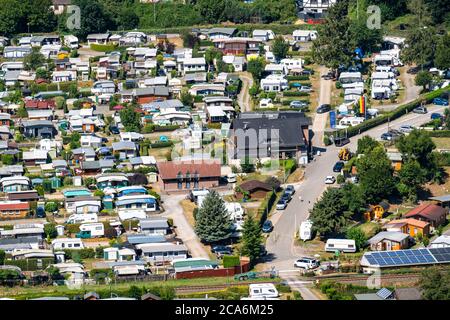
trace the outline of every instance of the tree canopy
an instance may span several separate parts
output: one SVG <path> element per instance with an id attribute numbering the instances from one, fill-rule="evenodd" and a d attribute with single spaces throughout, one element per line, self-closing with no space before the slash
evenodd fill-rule
<path id="1" fill-rule="evenodd" d="M 210 191 L 204 200 L 201 207 L 200 207 L 196 216 L 195 231 L 201 240 L 207 243 L 212 243 L 227 239 L 232 235 L 232 224 L 227 210 L 225 206 L 224 201 L 216 191 Z"/>
<path id="2" fill-rule="evenodd" d="M 262 235 L 262 231 L 259 223 L 251 216 L 249 216 L 244 223 L 243 227 L 242 238 L 242 243 L 241 254 L 249 257 L 251 261 L 253 261 L 259 258 L 261 254 Z"/>

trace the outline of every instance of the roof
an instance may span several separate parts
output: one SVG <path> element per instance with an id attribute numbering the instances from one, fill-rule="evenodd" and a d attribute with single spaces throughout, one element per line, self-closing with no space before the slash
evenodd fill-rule
<path id="1" fill-rule="evenodd" d="M 27 108 L 38 109 L 54 109 L 56 106 L 56 104 L 54 100 L 27 100 L 25 104 L 26 109 Z"/>
<path id="2" fill-rule="evenodd" d="M 143 229 L 165 229 L 169 228 L 169 225 L 167 219 L 161 218 L 159 219 L 145 219 L 139 220 L 139 224 L 142 230 Z"/>
<path id="3" fill-rule="evenodd" d="M 387 227 L 392 226 L 397 224 L 399 225 L 403 225 L 407 224 L 421 228 L 425 228 L 429 223 L 425 221 L 421 221 L 416 219 L 410 218 L 406 218 L 408 219 L 403 219 L 393 220 L 386 224 L 385 227 Z"/>
<path id="4" fill-rule="evenodd" d="M 213 33 L 218 33 L 225 34 L 230 36 L 234 34 L 237 30 L 236 28 L 212 28 L 208 31 L 208 35 L 215 34 Z"/>
<path id="5" fill-rule="evenodd" d="M 268 184 L 264 182 L 262 182 L 258 180 L 248 180 L 240 185 L 239 187 L 245 191 L 251 192 L 255 191 L 253 190 L 262 189 L 268 191 L 272 191 L 272 187 Z"/>
<path id="6" fill-rule="evenodd" d="M 424 203 L 409 211 L 405 216 L 406 217 L 410 217 L 419 216 L 435 221 L 439 221 L 442 216 L 446 216 L 447 212 L 448 211 L 444 208 L 435 204 L 429 203 Z"/>
<path id="7" fill-rule="evenodd" d="M 260 129 L 271 134 L 265 135 L 259 135 L 258 139 L 265 139 L 258 142 L 261 144 L 267 144 L 270 137 L 271 140 L 279 139 L 279 147 L 287 147 L 302 146 L 307 143 L 303 133 L 302 128 L 311 124 L 311 118 L 306 117 L 304 113 L 294 111 L 292 112 L 279 112 L 243 113 L 239 114 L 237 118 L 233 120 L 233 128 L 236 134 L 236 130 L 256 130 L 256 132 L 261 132 Z M 299 134 L 292 134 L 295 132 Z"/>
<path id="8" fill-rule="evenodd" d="M 216 161 L 204 161 L 175 161 L 161 162 L 157 163 L 159 174 L 162 179 L 176 179 L 180 173 L 184 176 L 188 173 L 192 174 L 190 175 L 198 174 L 200 178 L 209 177 L 221 177 L 221 167 L 220 162 Z"/>
<path id="9" fill-rule="evenodd" d="M 398 242 L 402 242 L 403 241 L 409 237 L 410 236 L 401 232 L 394 232 L 382 231 L 384 232 L 380 232 L 367 241 L 371 244 L 376 244 L 380 242 L 380 241 L 387 240 Z"/>
<path id="10" fill-rule="evenodd" d="M 442 235 L 431 241 L 432 246 L 434 244 L 445 244 L 449 246 L 450 246 L 450 236 L 448 235 Z"/>
<path id="11" fill-rule="evenodd" d="M 447 194 L 445 195 L 433 197 L 430 197 L 429 200 L 433 200 L 441 202 L 450 202 L 450 194 Z"/>
<path id="12" fill-rule="evenodd" d="M 30 208 L 30 206 L 28 202 L 27 202 L 7 201 L 5 202 L 0 202 L 0 211 L 19 210 L 29 210 Z"/>
<path id="13" fill-rule="evenodd" d="M 143 251 L 141 252 L 162 252 L 181 251 L 185 251 L 187 252 L 188 250 L 186 246 L 181 244 L 167 243 L 149 243 L 145 244 L 140 244 L 136 246 L 139 249 Z"/>

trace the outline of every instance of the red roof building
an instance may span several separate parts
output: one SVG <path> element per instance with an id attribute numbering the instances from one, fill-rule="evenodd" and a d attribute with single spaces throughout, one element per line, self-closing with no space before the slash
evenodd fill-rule
<path id="1" fill-rule="evenodd" d="M 0 202 L 0 220 L 5 220 L 16 219 L 25 218 L 29 212 L 30 210 L 30 206 L 28 202 L 12 201 L 6 201 L 4 202 Z"/>
<path id="2" fill-rule="evenodd" d="M 435 228 L 442 224 L 446 221 L 446 217 L 448 213 L 448 210 L 442 207 L 435 204 L 429 203 L 424 203 L 409 211 L 405 216 L 407 218 L 413 218 L 418 220 L 427 222 L 431 224 L 431 226 Z"/>
<path id="3" fill-rule="evenodd" d="M 160 184 L 162 190 L 169 191 L 179 191 L 205 188 L 207 189 L 219 186 L 219 181 L 221 174 L 221 167 L 220 162 L 216 161 L 169 161 L 167 162 L 161 162 L 157 164 L 159 175 L 158 183 Z"/>
<path id="4" fill-rule="evenodd" d="M 55 101 L 53 100 L 27 100 L 25 104 L 26 109 L 35 109 L 42 110 L 51 109 L 55 109 L 56 105 Z"/>

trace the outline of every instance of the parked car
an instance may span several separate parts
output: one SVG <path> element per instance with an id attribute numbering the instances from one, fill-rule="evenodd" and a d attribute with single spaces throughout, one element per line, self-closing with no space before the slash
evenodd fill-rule
<path id="1" fill-rule="evenodd" d="M 288 185 L 285 190 L 285 193 L 290 194 L 291 197 L 295 192 L 295 189 L 293 185 Z"/>
<path id="2" fill-rule="evenodd" d="M 389 141 L 393 140 L 394 137 L 392 133 L 388 132 L 386 132 L 382 134 L 380 138 L 385 141 Z"/>
<path id="3" fill-rule="evenodd" d="M 334 184 L 336 182 L 336 178 L 333 176 L 327 176 L 325 180 L 325 184 Z"/>
<path id="4" fill-rule="evenodd" d="M 319 115 L 320 114 L 328 112 L 331 110 L 331 105 L 327 104 L 323 104 L 319 106 L 316 111 Z"/>
<path id="5" fill-rule="evenodd" d="M 341 138 L 334 138 L 334 142 L 335 146 L 340 147 L 341 147 L 349 143 L 350 143 L 350 142 L 349 138 L 343 137 L 339 137 Z"/>
<path id="6" fill-rule="evenodd" d="M 433 100 L 433 104 L 435 105 L 448 106 L 449 104 L 448 100 L 441 98 L 436 98 Z"/>
<path id="7" fill-rule="evenodd" d="M 266 233 L 270 233 L 273 229 L 273 225 L 271 221 L 270 220 L 266 220 L 263 224 L 262 228 L 262 232 Z"/>
<path id="8" fill-rule="evenodd" d="M 340 161 L 339 161 L 337 162 L 336 162 L 333 168 L 333 172 L 340 173 L 344 166 L 345 165 L 344 162 Z"/>
<path id="9" fill-rule="evenodd" d="M 281 199 L 283 199 L 287 201 L 288 202 L 290 201 L 292 197 L 291 194 L 285 191 L 281 197 Z"/>
<path id="10" fill-rule="evenodd" d="M 277 203 L 276 205 L 276 209 L 279 210 L 284 210 L 287 206 L 288 201 L 285 199 L 281 198 Z"/>
<path id="11" fill-rule="evenodd" d="M 408 69 L 407 72 L 409 74 L 417 74 L 420 70 L 420 68 L 418 67 L 412 67 Z"/>
<path id="12" fill-rule="evenodd" d="M 109 129 L 112 134 L 120 134 L 120 131 L 118 127 L 116 126 L 110 125 Z"/>
<path id="13" fill-rule="evenodd" d="M 217 255 L 217 257 L 221 257 L 224 255 L 231 255 L 233 251 L 231 247 L 218 245 L 219 246 L 216 246 L 212 247 L 211 251 Z"/>
<path id="14" fill-rule="evenodd" d="M 295 261 L 294 266 L 294 267 L 301 268 L 307 270 L 313 269 L 318 267 L 320 263 L 319 262 L 318 260 L 311 258 L 303 257 Z"/>
<path id="15" fill-rule="evenodd" d="M 422 106 L 418 107 L 412 110 L 414 111 L 411 112 L 419 114 L 424 114 L 428 113 L 428 111 L 426 107 Z"/>
<path id="16" fill-rule="evenodd" d="M 432 113 L 430 117 L 432 120 L 441 119 L 443 119 L 443 115 L 442 115 L 438 113 Z"/>
<path id="17" fill-rule="evenodd" d="M 304 108 L 308 106 L 308 105 L 305 101 L 295 100 L 290 102 L 290 107 L 293 108 Z"/>
<path id="18" fill-rule="evenodd" d="M 399 129 L 400 132 L 404 133 L 408 133 L 412 132 L 415 128 L 414 126 L 408 125 L 402 125 Z"/>
<path id="19" fill-rule="evenodd" d="M 310 92 L 312 91 L 311 87 L 307 86 L 302 86 L 298 88 L 298 91 L 301 92 Z"/>

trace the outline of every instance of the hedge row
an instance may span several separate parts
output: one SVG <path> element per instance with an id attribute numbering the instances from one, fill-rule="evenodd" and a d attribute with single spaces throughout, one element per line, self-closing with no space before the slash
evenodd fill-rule
<path id="1" fill-rule="evenodd" d="M 239 256 L 237 256 L 225 255 L 223 258 L 223 267 L 225 268 L 229 268 L 233 267 L 238 266 L 240 265 L 240 261 Z"/>
<path id="2" fill-rule="evenodd" d="M 55 263 L 53 258 L 43 258 L 42 261 L 42 267 L 38 267 L 37 260 L 39 259 L 33 259 L 11 260 L 5 260 L 4 263 L 6 265 L 10 265 L 19 267 L 22 271 L 30 271 L 43 270 L 48 266 Z"/>
<path id="3" fill-rule="evenodd" d="M 150 144 L 150 147 L 155 149 L 156 148 L 164 148 L 173 146 L 173 142 L 171 141 L 167 141 L 169 142 L 157 142 Z"/>
<path id="4" fill-rule="evenodd" d="M 156 132 L 173 131 L 180 128 L 180 126 L 178 125 L 169 125 L 165 126 L 155 126 L 154 129 L 155 133 Z"/>
<path id="5" fill-rule="evenodd" d="M 283 91 L 283 96 L 288 97 L 298 97 L 309 96 L 309 93 L 305 92 L 295 91 L 285 91 L 284 93 Z"/>
<path id="6" fill-rule="evenodd" d="M 336 132 L 325 132 L 326 135 L 344 136 L 347 131 L 348 137 L 351 137 L 371 129 L 375 127 L 385 123 L 396 119 L 406 114 L 422 104 L 423 103 L 431 103 L 434 98 L 439 97 L 444 93 L 450 91 L 450 86 L 445 88 L 428 93 L 411 102 L 401 106 L 390 112 L 385 113 L 380 116 L 370 119 L 356 126 L 353 126 L 346 129 L 337 130 Z"/>
<path id="7" fill-rule="evenodd" d="M 56 91 L 60 90 L 64 92 L 68 92 L 70 89 L 70 87 L 74 85 L 77 86 L 77 82 L 75 81 L 68 81 L 66 82 L 60 82 L 59 85 L 59 90 L 58 88 L 58 84 L 56 83 L 51 83 L 33 84 L 33 88 L 40 92 Z"/>
<path id="8" fill-rule="evenodd" d="M 429 131 L 429 135 L 432 137 L 450 137 L 450 130 L 436 130 L 432 131 Z"/>
<path id="9" fill-rule="evenodd" d="M 92 259 L 96 257 L 95 250 L 92 248 L 84 248 L 77 250 L 65 249 L 64 252 L 67 259 L 73 259 L 74 256 L 79 255 L 77 256 L 81 259 Z"/>
<path id="10" fill-rule="evenodd" d="M 285 78 L 289 81 L 306 81 L 310 79 L 311 78 L 307 75 L 302 75 L 298 76 L 288 76 Z"/>
<path id="11" fill-rule="evenodd" d="M 277 198 L 276 193 L 274 192 L 269 193 L 263 201 L 258 209 L 258 211 L 261 215 L 260 224 L 262 225 L 267 219 L 268 214 L 271 210 Z"/>

